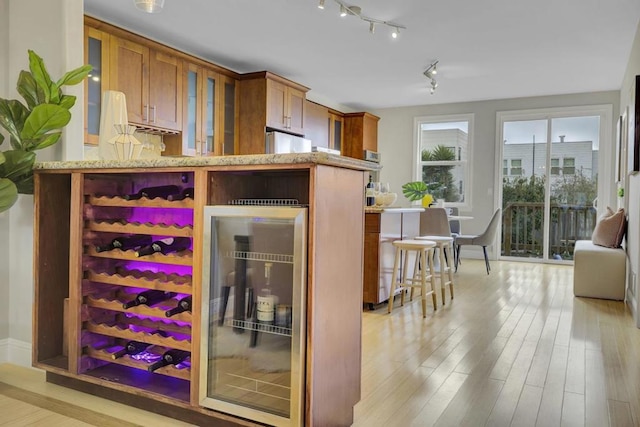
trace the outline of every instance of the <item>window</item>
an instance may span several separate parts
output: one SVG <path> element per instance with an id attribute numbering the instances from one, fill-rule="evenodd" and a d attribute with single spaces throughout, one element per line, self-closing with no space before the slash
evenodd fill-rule
<path id="1" fill-rule="evenodd" d="M 559 175 L 560 173 L 560 159 L 558 158 L 551 158 L 551 175 Z"/>
<path id="2" fill-rule="evenodd" d="M 469 196 L 470 156 L 472 144 L 472 136 L 470 130 L 472 129 L 473 115 L 469 114 L 462 115 L 422 117 L 415 118 L 416 140 L 415 163 L 416 167 L 414 175 L 415 180 L 422 181 L 428 184 L 432 195 L 436 199 L 443 199 L 452 206 L 462 206 L 470 203 Z"/>
<path id="3" fill-rule="evenodd" d="M 575 158 L 564 158 L 563 161 L 563 175 L 575 175 Z"/>
<path id="4" fill-rule="evenodd" d="M 503 176 L 507 176 L 509 175 L 508 170 L 508 161 L 507 159 L 503 159 Z"/>
<path id="5" fill-rule="evenodd" d="M 510 175 L 517 176 L 521 176 L 523 175 L 522 164 L 522 159 L 511 159 L 511 164 Z"/>

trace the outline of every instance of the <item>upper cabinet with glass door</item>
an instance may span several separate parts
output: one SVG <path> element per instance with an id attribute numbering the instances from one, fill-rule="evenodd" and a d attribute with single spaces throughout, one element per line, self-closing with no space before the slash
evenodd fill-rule
<path id="1" fill-rule="evenodd" d="M 109 34 L 85 25 L 84 30 L 85 34 L 84 39 L 84 52 L 85 62 L 92 65 L 93 69 L 88 77 L 85 81 L 85 96 L 84 144 L 98 144 L 102 99 L 102 95 L 105 90 L 109 90 L 109 43 L 110 39 Z"/>
<path id="2" fill-rule="evenodd" d="M 236 136 L 236 99 L 235 80 L 219 73 L 208 67 L 191 63 L 185 61 L 185 92 L 184 113 L 185 121 L 182 136 L 182 155 L 192 156 L 225 155 L 235 154 Z"/>

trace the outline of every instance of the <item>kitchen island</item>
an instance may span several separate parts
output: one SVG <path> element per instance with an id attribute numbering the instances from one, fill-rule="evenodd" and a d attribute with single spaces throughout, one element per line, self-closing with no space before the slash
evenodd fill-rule
<path id="1" fill-rule="evenodd" d="M 213 205 L 225 205 L 240 200 L 294 203 L 307 209 L 305 270 L 307 274 L 303 292 L 304 318 L 294 320 L 302 335 L 303 367 L 286 375 L 301 383 L 300 395 L 295 397 L 285 384 L 277 394 L 290 403 L 290 417 L 277 425 L 350 425 L 353 420 L 353 406 L 360 400 L 361 349 L 361 311 L 363 260 L 353 256 L 363 253 L 364 189 L 367 172 L 379 167 L 375 164 L 325 153 L 235 156 L 203 158 L 167 158 L 124 161 L 82 161 L 37 163 L 35 171 L 35 284 L 33 365 L 47 371 L 47 380 L 200 425 L 263 425 L 263 419 L 235 415 L 203 407 L 201 396 L 208 380 L 201 370 L 201 351 L 206 345 L 208 325 L 203 323 L 212 301 L 202 301 L 203 287 L 209 285 L 201 273 L 209 260 L 204 258 L 204 208 Z M 150 270 L 135 266 L 141 262 L 132 250 L 99 252 L 94 247 L 122 234 L 191 239 L 191 248 L 175 253 L 149 255 Z M 162 304 L 124 309 L 122 303 L 144 288 L 193 297 L 191 309 L 166 320 Z M 190 354 L 182 366 L 165 366 L 151 372 L 148 364 L 131 356 L 115 357 L 113 351 L 132 341 L 147 343 L 157 353 L 173 349 Z M 187 198 L 128 198 L 146 187 L 174 187 L 193 191 Z M 265 376 L 275 376 L 277 369 Z"/>
<path id="2" fill-rule="evenodd" d="M 371 310 L 375 304 L 383 303 L 391 297 L 390 292 L 395 252 L 392 242 L 396 240 L 411 238 L 419 235 L 420 225 L 420 212 L 424 211 L 424 208 L 367 207 L 365 209 L 364 266 L 363 303 L 368 304 Z"/>

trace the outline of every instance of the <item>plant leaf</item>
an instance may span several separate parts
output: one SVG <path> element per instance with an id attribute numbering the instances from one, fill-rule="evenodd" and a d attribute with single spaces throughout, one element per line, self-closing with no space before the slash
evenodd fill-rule
<path id="1" fill-rule="evenodd" d="M 93 69 L 91 65 L 87 64 L 66 73 L 60 78 L 56 84 L 57 87 L 60 87 L 64 85 L 75 85 L 81 83 Z"/>
<path id="2" fill-rule="evenodd" d="M 427 184 L 421 181 L 412 182 L 406 183 L 402 186 L 404 196 L 411 201 L 416 201 L 421 199 L 427 194 L 429 190 Z"/>
<path id="3" fill-rule="evenodd" d="M 18 191 L 18 193 L 23 194 L 34 194 L 34 182 L 33 173 L 31 172 L 28 174 L 26 174 L 18 178 L 14 181 Z"/>
<path id="4" fill-rule="evenodd" d="M 58 132 L 56 133 L 50 133 L 45 135 L 37 141 L 31 141 L 28 147 L 24 147 L 28 151 L 33 151 L 43 149 L 55 144 L 58 142 L 63 132 Z"/>
<path id="5" fill-rule="evenodd" d="M 29 67 L 34 79 L 38 85 L 43 91 L 45 96 L 44 100 L 47 104 L 51 98 L 50 90 L 52 82 L 44 64 L 43 59 L 39 56 L 32 50 L 28 50 L 29 58 Z"/>
<path id="6" fill-rule="evenodd" d="M 62 95 L 62 96 L 58 105 L 68 110 L 69 110 L 74 106 L 76 101 L 76 97 L 72 95 Z"/>
<path id="7" fill-rule="evenodd" d="M 35 153 L 22 150 L 8 150 L 4 152 L 5 162 L 0 165 L 0 176 L 10 179 L 14 181 L 27 175 L 32 174 L 32 170 L 36 157 Z"/>
<path id="8" fill-rule="evenodd" d="M 2 142 L 3 144 L 5 138 L 4 135 L 3 136 L 0 132 L 0 145 L 2 145 Z"/>
<path id="9" fill-rule="evenodd" d="M 5 161 L 6 160 L 4 155 L 3 152 L 0 152 L 0 165 L 2 165 Z"/>
<path id="10" fill-rule="evenodd" d="M 8 100 L 0 98 L 0 125 L 8 131 L 10 135 L 17 143 L 21 144 L 21 134 L 26 120 L 29 114 L 29 110 L 18 100 Z"/>
<path id="11" fill-rule="evenodd" d="M 50 97 L 49 102 L 53 104 L 59 104 L 61 95 L 61 91 L 58 86 L 57 87 L 53 81 L 50 85 L 49 91 Z"/>
<path id="12" fill-rule="evenodd" d="M 19 75 L 17 86 L 17 91 L 25 100 L 29 109 L 33 109 L 36 105 L 40 103 L 38 92 L 38 87 L 31 73 L 26 71 L 22 70 Z M 42 94 L 42 91 L 39 92 Z"/>
<path id="13" fill-rule="evenodd" d="M 9 209 L 16 202 L 18 195 L 18 191 L 16 185 L 10 180 L 6 178 L 0 178 L 0 212 L 3 212 Z"/>
<path id="14" fill-rule="evenodd" d="M 22 139 L 38 139 L 48 132 L 55 129 L 59 129 L 67 125 L 71 118 L 70 112 L 66 109 L 60 106 L 52 104 L 41 104 L 34 108 L 25 121 L 21 136 Z"/>

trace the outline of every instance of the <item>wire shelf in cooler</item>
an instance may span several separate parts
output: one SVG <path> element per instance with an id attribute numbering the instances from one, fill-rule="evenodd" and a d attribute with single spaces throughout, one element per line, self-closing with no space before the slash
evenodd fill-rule
<path id="1" fill-rule="evenodd" d="M 136 332 L 128 329 L 128 325 L 123 327 L 119 325 L 114 325 L 98 324 L 91 321 L 87 321 L 85 329 L 90 332 L 113 337 L 136 341 L 144 342 L 150 344 L 187 351 L 191 351 L 191 341 L 187 339 L 183 340 L 179 340 L 172 337 L 164 337 L 158 333 Z"/>
<path id="2" fill-rule="evenodd" d="M 106 272 L 98 272 L 91 270 L 86 271 L 86 279 L 92 282 L 103 283 L 112 285 L 143 288 L 159 290 L 184 294 L 192 294 L 192 290 L 191 277 L 174 274 L 170 274 L 149 272 L 143 272 L 139 270 L 126 270 L 122 269 L 114 274 L 110 274 Z"/>
<path id="3" fill-rule="evenodd" d="M 171 201 L 160 198 L 149 199 L 145 197 L 137 200 L 127 200 L 119 196 L 98 196 L 94 195 L 88 197 L 88 203 L 94 206 L 123 207 L 140 207 L 163 208 L 174 208 L 193 209 L 194 204 L 193 199 L 189 198 L 181 200 Z"/>
<path id="4" fill-rule="evenodd" d="M 187 225 L 182 226 L 178 225 L 172 225 L 134 222 L 127 222 L 123 220 L 91 220 L 86 222 L 84 229 L 94 231 L 127 234 L 138 234 L 157 235 L 179 237 L 193 237 L 193 225 Z"/>
<path id="5" fill-rule="evenodd" d="M 188 250 L 172 253 L 166 255 L 159 253 L 137 257 L 135 250 L 129 250 L 125 251 L 117 250 L 102 252 L 97 252 L 94 247 L 88 247 L 87 254 L 94 257 L 124 260 L 150 262 L 163 264 L 178 265 L 191 266 L 193 262 L 192 251 Z"/>
<path id="6" fill-rule="evenodd" d="M 243 320 L 229 319 L 225 319 L 224 324 L 228 326 L 234 326 L 232 327 L 248 330 L 253 330 L 272 334 L 277 335 L 290 337 L 292 334 L 291 328 L 289 328 L 261 323 Z"/>
<path id="7" fill-rule="evenodd" d="M 286 263 L 293 264 L 294 260 L 293 255 L 282 254 L 264 253 L 255 252 L 239 251 L 225 251 L 225 257 L 239 259 L 243 259 L 256 261 L 260 261 L 282 263 Z"/>
<path id="8" fill-rule="evenodd" d="M 113 360 L 112 353 L 101 349 L 95 349 L 91 347 L 87 347 L 86 350 L 87 355 L 95 359 L 130 367 L 142 370 L 147 371 L 149 364 L 148 362 L 135 360 L 128 355 L 126 355 Z M 171 365 L 162 367 L 154 371 L 154 373 L 161 374 L 167 376 L 183 379 L 189 381 L 191 375 L 190 368 L 186 367 L 180 369 Z"/>

